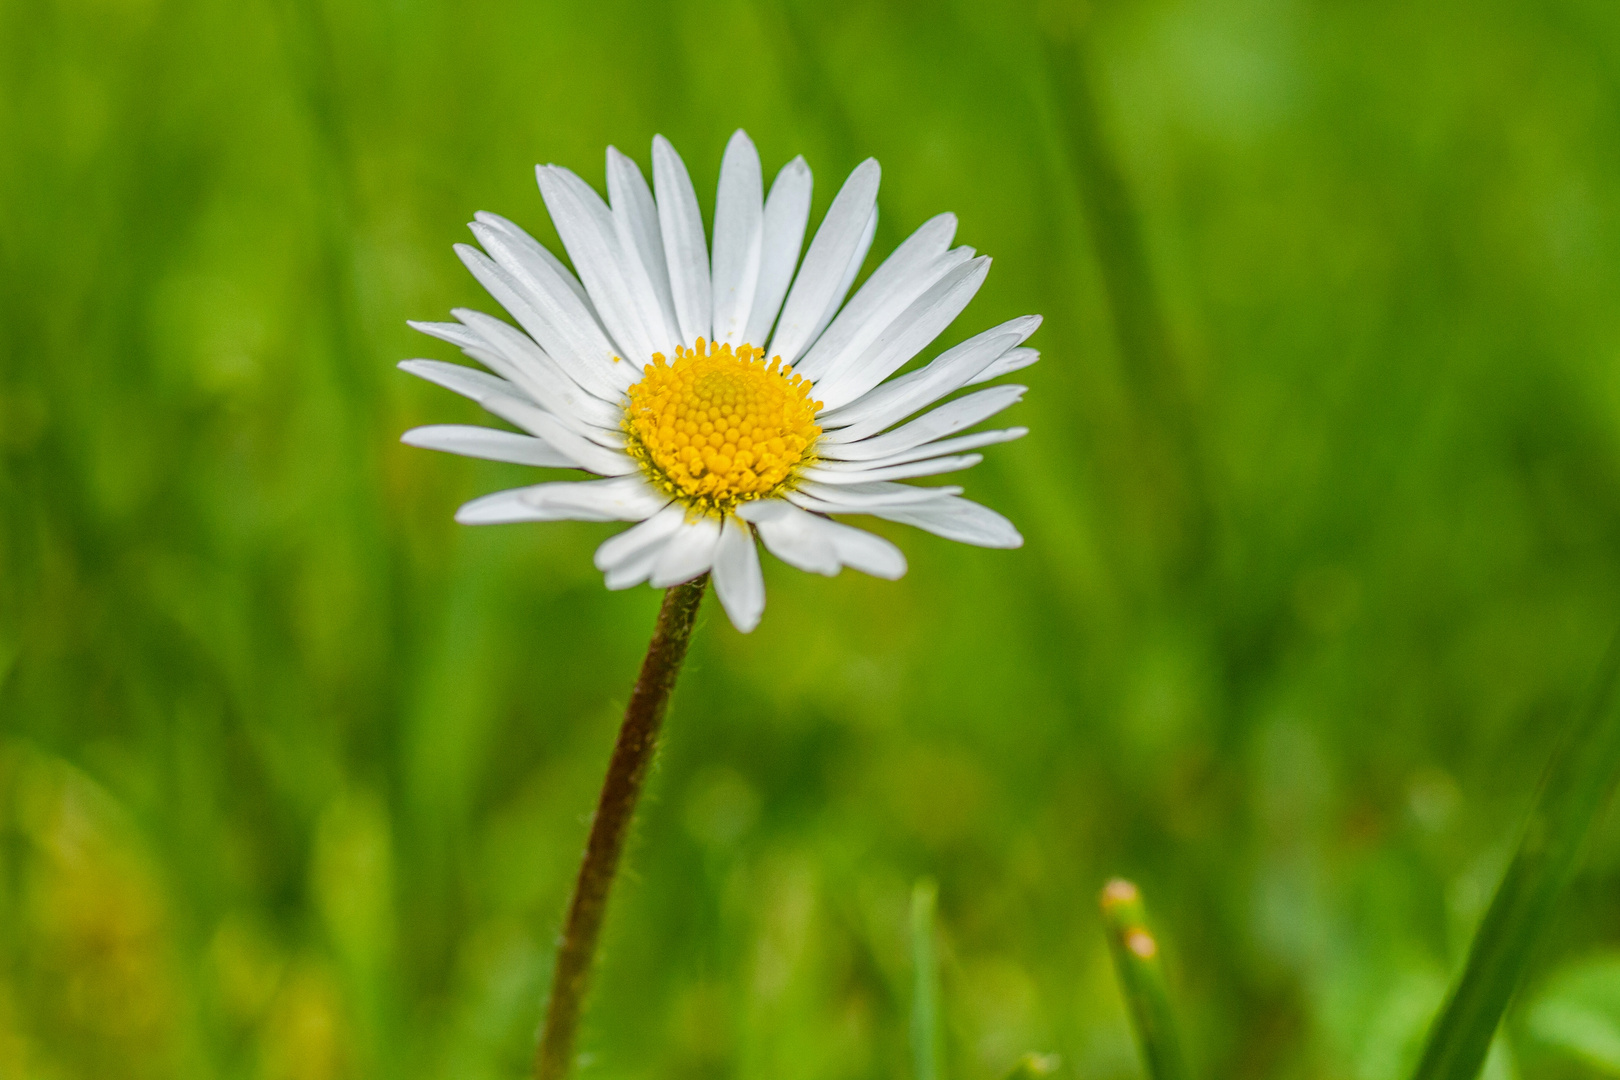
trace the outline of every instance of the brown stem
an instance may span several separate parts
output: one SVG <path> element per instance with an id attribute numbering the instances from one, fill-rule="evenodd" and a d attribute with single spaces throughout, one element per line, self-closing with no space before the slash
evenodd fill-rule
<path id="1" fill-rule="evenodd" d="M 563 1080 L 573 1063 L 574 1048 L 593 961 L 609 895 L 632 819 L 655 749 L 668 700 L 687 651 L 693 625 L 708 579 L 707 574 L 666 591 L 655 630 L 627 707 L 600 796 L 558 950 L 545 1025 L 535 1058 L 535 1080 Z"/>

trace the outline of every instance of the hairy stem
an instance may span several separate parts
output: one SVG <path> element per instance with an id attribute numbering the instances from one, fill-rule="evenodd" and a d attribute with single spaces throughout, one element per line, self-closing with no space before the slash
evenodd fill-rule
<path id="1" fill-rule="evenodd" d="M 694 621 L 708 580 L 707 574 L 666 591 L 655 630 L 627 708 L 608 768 L 567 915 L 556 960 L 544 1029 L 535 1057 L 534 1076 L 539 1080 L 563 1080 L 572 1066 L 578 1028 L 607 904 L 634 812 L 652 760 L 668 700 L 686 654 Z"/>

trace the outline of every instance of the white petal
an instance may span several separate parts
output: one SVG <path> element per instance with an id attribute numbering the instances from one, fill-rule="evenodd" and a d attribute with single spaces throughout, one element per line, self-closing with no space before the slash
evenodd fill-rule
<path id="1" fill-rule="evenodd" d="M 796 372 L 815 380 L 859 356 L 871 341 L 929 287 L 952 268 L 973 256 L 970 248 L 961 248 L 945 259 L 957 222 L 954 214 L 946 213 L 929 220 L 908 237 L 875 271 L 795 367 Z"/>
<path id="2" fill-rule="evenodd" d="M 649 582 L 654 588 L 667 588 L 688 581 L 709 570 L 720 538 L 720 524 L 716 518 L 705 515 L 683 523 L 670 538 L 652 567 Z"/>
<path id="3" fill-rule="evenodd" d="M 876 458 L 896 454 L 966 429 L 1020 401 L 1027 388 L 1014 384 L 1005 384 L 974 392 L 943 405 L 894 430 L 854 443 L 841 445 L 838 449 L 854 454 L 858 451 Z"/>
<path id="4" fill-rule="evenodd" d="M 743 504 L 738 513 L 754 523 L 768 549 L 780 559 L 802 570 L 834 576 L 844 564 L 878 577 L 894 579 L 904 575 L 907 563 L 899 549 L 884 539 L 777 500 L 761 500 Z"/>
<path id="5" fill-rule="evenodd" d="M 606 587 L 615 591 L 645 582 L 668 539 L 684 524 L 686 510 L 683 506 L 673 503 L 639 524 L 607 540 L 598 548 L 594 558 L 595 567 L 604 572 Z"/>
<path id="6" fill-rule="evenodd" d="M 642 520 L 658 511 L 667 500 L 637 476 L 605 480 L 552 482 L 499 492 L 470 501 L 457 511 L 456 520 L 464 525 L 495 524 L 525 521 L 550 521 L 573 520 L 587 521 Z"/>
<path id="7" fill-rule="evenodd" d="M 715 341 L 736 345 L 743 342 L 760 274 L 763 220 L 763 185 L 758 152 L 741 129 L 732 136 L 722 161 L 715 212 L 713 244 L 713 305 L 712 328 Z"/>
<path id="8" fill-rule="evenodd" d="M 407 320 L 407 325 L 416 330 L 463 348 L 476 347 L 483 343 L 481 337 L 467 327 L 459 323 L 448 323 Z"/>
<path id="9" fill-rule="evenodd" d="M 616 351 L 586 291 L 571 271 L 549 250 L 513 222 L 492 213 L 478 212 L 470 228 L 486 250 L 513 278 L 543 324 L 534 339 L 588 389 L 601 384 L 615 390 L 618 373 L 611 368 Z M 591 369 L 581 373 L 577 368 Z"/>
<path id="10" fill-rule="evenodd" d="M 622 430 L 592 424 L 567 411 L 555 411 L 536 404 L 535 395 L 520 384 L 514 382 L 513 386 L 521 391 L 521 396 L 493 395 L 479 403 L 495 415 L 510 419 L 509 415 L 513 410 L 531 407 L 540 408 L 575 434 L 610 449 L 622 450 L 626 442 Z M 505 359 L 488 348 L 479 347 L 465 350 L 466 354 L 498 372 L 507 367 Z"/>
<path id="11" fill-rule="evenodd" d="M 924 442 L 919 445 L 880 456 L 867 457 L 865 452 L 870 442 L 861 442 L 846 446 L 835 445 L 818 448 L 819 463 L 817 468 L 836 471 L 858 471 L 863 468 L 874 468 L 927 459 L 1018 439 L 1028 434 L 1029 428 L 1017 427 L 975 433 L 954 438 Z"/>
<path id="12" fill-rule="evenodd" d="M 478 525 L 555 520 L 542 511 L 522 501 L 521 495 L 528 488 L 521 488 L 497 492 L 469 501 L 457 510 L 455 519 L 459 524 Z"/>
<path id="13" fill-rule="evenodd" d="M 900 549 L 886 539 L 860 529 L 826 519 L 817 519 L 821 521 L 820 531 L 829 536 L 837 556 L 843 564 L 873 576 L 895 581 L 906 573 L 907 566 L 906 560 Z"/>
<path id="14" fill-rule="evenodd" d="M 796 268 L 808 219 L 812 190 L 812 174 L 802 156 L 791 160 L 777 175 L 764 205 L 760 274 L 744 337 L 747 343 L 763 346 L 767 341 Z"/>
<path id="15" fill-rule="evenodd" d="M 983 547 L 1008 549 L 1022 546 L 1023 538 L 1009 520 L 998 513 L 983 506 L 961 498 L 952 498 L 911 507 L 895 507 L 872 510 L 872 515 L 920 528 L 945 538 Z"/>
<path id="16" fill-rule="evenodd" d="M 981 462 L 984 458 L 978 454 L 966 454 L 885 466 L 868 466 L 864 469 L 834 470 L 811 467 L 803 470 L 803 476 L 807 479 L 833 485 L 845 485 L 868 482 L 908 479 L 967 469 Z"/>
<path id="17" fill-rule="evenodd" d="M 610 146 L 608 150 L 607 177 L 612 211 L 623 250 L 635 256 L 633 263 L 636 291 L 642 302 L 642 317 L 645 324 L 658 330 L 655 335 L 662 343 L 662 350 L 669 356 L 679 340 L 671 290 L 657 209 L 652 193 L 638 166 L 628 157 Z"/>
<path id="18" fill-rule="evenodd" d="M 619 350 L 618 355 L 639 370 L 655 351 L 660 351 L 641 318 L 640 306 L 627 278 L 627 264 L 633 256 L 622 249 L 612 212 L 593 189 L 569 170 L 556 166 L 537 166 L 537 179 L 544 199 L 559 234 L 602 321 Z"/>
<path id="19" fill-rule="evenodd" d="M 797 489 L 789 493 L 786 498 L 801 507 L 821 513 L 845 513 L 854 514 L 874 512 L 877 508 L 913 506 L 961 494 L 963 489 L 958 486 L 920 487 L 890 482 L 877 482 L 848 485 L 829 485 L 807 480 Z"/>
<path id="20" fill-rule="evenodd" d="M 453 313 L 476 334 L 485 347 L 463 347 L 465 351 L 520 387 L 548 411 L 601 427 L 615 428 L 622 421 L 623 409 L 587 392 L 526 335 L 498 319 L 470 309 L 455 309 Z"/>
<path id="21" fill-rule="evenodd" d="M 490 413 L 546 438 L 545 432 L 535 430 L 528 420 L 533 415 L 543 416 L 554 427 L 564 430 L 569 443 L 586 441 L 585 437 L 571 425 L 533 404 L 516 385 L 472 368 L 431 360 L 415 359 L 400 362 L 398 366 L 402 369 L 473 400 Z M 623 443 L 623 434 L 617 435 L 617 444 L 612 443 L 615 434 L 595 428 L 592 433 L 599 445 L 595 448 L 603 453 L 618 453 Z M 575 467 L 585 467 L 564 447 L 549 439 L 556 450 L 569 456 Z"/>
<path id="22" fill-rule="evenodd" d="M 500 215 L 485 211 L 477 211 L 474 216 L 476 222 L 498 230 L 508 236 L 515 242 L 527 248 L 553 271 L 557 277 L 576 297 L 590 314 L 594 322 L 595 316 L 587 292 L 572 271 L 546 247 L 513 222 Z"/>
<path id="23" fill-rule="evenodd" d="M 591 336 L 585 320 L 577 310 L 570 324 L 581 336 L 571 336 L 552 321 L 547 312 L 536 309 L 534 298 L 541 295 L 538 284 L 531 288 L 486 254 L 469 245 L 457 244 L 454 249 L 465 265 L 497 302 L 501 304 L 533 339 L 559 350 L 559 355 L 572 355 L 575 359 L 569 368 L 571 376 L 600 397 L 612 397 L 629 385 L 612 361 L 613 347 L 597 328 L 594 346 L 586 339 Z M 484 240 L 509 255 L 496 238 L 486 235 Z M 553 301 L 558 294 L 547 294 Z"/>
<path id="24" fill-rule="evenodd" d="M 660 135 L 653 140 L 653 168 L 659 218 L 681 343 L 690 347 L 698 337 L 711 338 L 711 306 L 708 256 L 702 220 L 694 189 L 684 163 L 667 139 Z"/>
<path id="25" fill-rule="evenodd" d="M 867 235 L 882 171 L 874 159 L 867 159 L 853 171 L 835 198 L 815 236 L 787 298 L 781 318 L 767 354 L 782 357 L 785 363 L 793 363 L 812 343 L 815 332 L 824 324 L 822 317 L 841 299 L 840 286 L 844 285 L 851 262 Z"/>
<path id="26" fill-rule="evenodd" d="M 714 558 L 713 580 L 717 596 L 735 627 L 742 633 L 748 633 L 759 624 L 765 605 L 765 588 L 754 539 L 749 527 L 734 517 L 726 516 Z"/>
<path id="27" fill-rule="evenodd" d="M 477 280 L 537 343 L 549 340 L 560 348 L 567 348 L 551 322 L 530 303 L 530 292 L 504 267 L 470 244 L 455 244 L 455 252 Z M 582 359 L 568 368 L 572 377 L 597 397 L 610 398 L 625 390 L 637 376 L 620 370 L 619 364 L 612 363 L 612 346 L 607 337 L 601 337 L 601 346 L 608 350 L 608 358 Z"/>
<path id="28" fill-rule="evenodd" d="M 537 510 L 551 514 L 558 520 L 615 521 L 644 521 L 670 503 L 669 497 L 653 488 L 641 475 L 629 475 L 609 479 L 542 484 L 522 490 L 518 499 Z"/>
<path id="29" fill-rule="evenodd" d="M 623 443 L 616 429 L 616 420 L 623 412 L 582 391 L 527 336 L 493 317 L 459 308 L 456 313 L 467 320 L 467 325 L 412 323 L 415 328 L 460 345 L 464 353 L 499 374 L 499 385 L 488 384 L 487 376 L 456 365 L 444 365 L 436 361 L 407 361 L 401 367 L 482 402 L 490 390 L 503 396 L 531 400 L 546 407 L 576 431 L 609 446 Z"/>
<path id="30" fill-rule="evenodd" d="M 837 288 L 832 295 L 827 308 L 816 322 L 808 340 L 812 344 L 817 341 L 839 310 L 862 266 L 874 240 L 879 217 L 879 209 L 874 205 L 864 230 Z"/>
<path id="31" fill-rule="evenodd" d="M 624 452 L 588 439 L 572 430 L 555 416 L 529 403 L 507 398 L 493 398 L 481 404 L 491 412 L 539 437 L 572 460 L 577 467 L 605 476 L 629 475 L 639 470 L 639 465 Z"/>
<path id="32" fill-rule="evenodd" d="M 825 520 L 788 503 L 773 499 L 748 502 L 738 508 L 737 515 L 754 524 L 767 548 L 782 561 L 807 572 L 833 576 L 839 572 L 841 563 L 830 537 L 815 527 L 818 521 Z"/>
<path id="33" fill-rule="evenodd" d="M 1039 360 L 1040 354 L 1036 349 L 1024 347 L 1010 350 L 969 381 L 967 385 L 976 385 L 1030 366 Z"/>
<path id="34" fill-rule="evenodd" d="M 473 425 L 432 425 L 412 429 L 401 435 L 401 442 L 407 445 L 453 453 L 475 458 L 542 467 L 574 467 L 573 461 L 541 440 L 531 436 Z"/>
<path id="35" fill-rule="evenodd" d="M 850 442 L 870 436 L 910 414 L 962 387 L 1010 348 L 1022 342 L 1039 324 L 1039 317 L 1029 316 L 1012 320 L 977 335 L 948 350 L 923 367 L 878 386 L 854 401 L 836 410 L 828 409 L 818 415 L 817 423 L 829 432 L 825 437 L 834 442 Z"/>
<path id="36" fill-rule="evenodd" d="M 637 495 L 633 490 L 626 478 L 602 481 L 567 481 L 541 484 L 498 492 L 469 501 L 456 512 L 456 522 L 471 525 L 539 521 L 580 520 L 585 521 L 636 520 L 656 512 L 658 506 L 652 499 Z M 643 482 L 641 486 L 648 491 L 653 490 Z"/>
<path id="37" fill-rule="evenodd" d="M 397 363 L 400 369 L 482 404 L 492 398 L 503 397 L 520 402 L 523 396 L 519 388 L 503 379 L 479 370 L 461 365 L 426 359 L 411 359 Z"/>
<path id="38" fill-rule="evenodd" d="M 857 360 L 817 384 L 814 394 L 829 411 L 854 401 L 886 379 L 929 344 L 952 322 L 977 292 L 988 272 L 990 261 L 988 257 L 980 257 L 952 270 L 919 297 L 879 335 Z"/>

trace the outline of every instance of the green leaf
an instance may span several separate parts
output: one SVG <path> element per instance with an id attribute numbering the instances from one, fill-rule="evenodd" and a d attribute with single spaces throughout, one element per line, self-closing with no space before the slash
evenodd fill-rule
<path id="1" fill-rule="evenodd" d="M 1620 955 L 1610 955 L 1577 962 L 1562 969 L 1551 978 L 1528 1011 L 1527 1024 L 1530 1033 L 1542 1042 L 1565 1051 L 1586 1063 L 1620 1077 Z"/>
<path id="2" fill-rule="evenodd" d="M 1414 1080 L 1471 1080 L 1479 1073 L 1501 1017 L 1535 945 L 1575 871 L 1584 842 L 1620 774 L 1620 709 L 1616 709 L 1616 687 L 1620 680 L 1620 645 L 1618 641 L 1606 657 L 1592 692 L 1556 750 L 1544 774 L 1517 851 L 1473 941 L 1466 965 L 1431 1032 Z"/>
<path id="3" fill-rule="evenodd" d="M 1145 909 L 1137 886 L 1123 879 L 1111 879 L 1099 897 L 1117 973 L 1147 1072 L 1151 1080 L 1183 1080 L 1188 1076 L 1177 1028 L 1170 1006 L 1159 943 L 1147 926 Z"/>

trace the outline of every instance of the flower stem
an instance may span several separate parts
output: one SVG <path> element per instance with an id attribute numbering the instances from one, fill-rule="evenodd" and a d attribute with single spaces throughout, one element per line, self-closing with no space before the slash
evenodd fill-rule
<path id="1" fill-rule="evenodd" d="M 667 591 L 610 760 L 559 945 L 544 1029 L 535 1057 L 535 1080 L 563 1080 L 573 1064 L 575 1043 L 597 945 L 611 889 L 635 809 L 651 762 L 668 700 L 686 654 L 695 618 L 708 580 L 707 573 Z"/>

